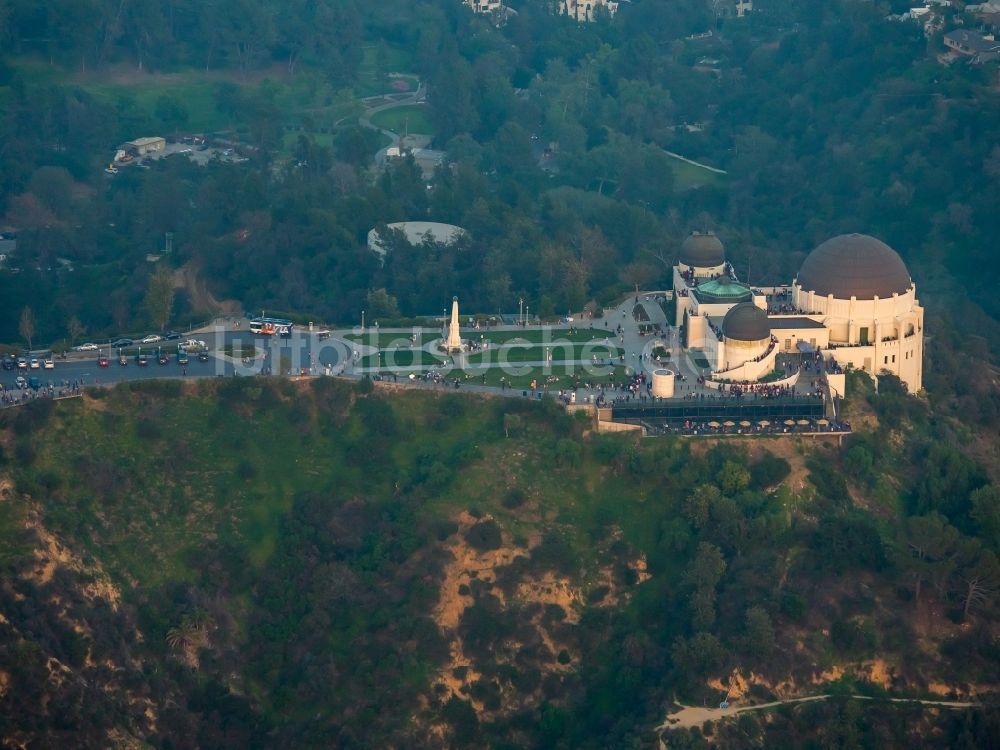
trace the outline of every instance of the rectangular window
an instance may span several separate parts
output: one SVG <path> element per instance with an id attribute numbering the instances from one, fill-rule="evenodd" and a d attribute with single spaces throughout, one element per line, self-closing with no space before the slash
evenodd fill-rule
<path id="1" fill-rule="evenodd" d="M 861 345 L 869 345 L 869 327 L 861 327 L 859 331 L 859 341 Z"/>
<path id="2" fill-rule="evenodd" d="M 890 357 L 886 356 L 884 358 L 884 364 L 888 364 L 889 362 L 889 358 Z"/>
<path id="3" fill-rule="evenodd" d="M 896 355 L 892 355 L 892 362 L 895 363 L 896 361 Z"/>
<path id="4" fill-rule="evenodd" d="M 784 347 L 786 351 L 791 351 L 791 339 L 785 339 L 784 343 Z"/>

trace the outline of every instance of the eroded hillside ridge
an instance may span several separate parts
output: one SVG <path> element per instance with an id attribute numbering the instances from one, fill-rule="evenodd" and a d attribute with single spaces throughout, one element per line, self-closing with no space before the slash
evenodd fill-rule
<path id="1" fill-rule="evenodd" d="M 545 402 L 378 389 L 370 383 L 233 379 L 189 384 L 151 382 L 91 393 L 73 403 L 37 404 L 0 415 L 0 737 L 9 746 L 156 747 L 600 747 L 659 742 L 657 728 L 674 705 L 715 705 L 725 697 L 740 705 L 832 692 L 984 701 L 987 705 L 956 709 L 840 700 L 797 704 L 779 712 L 746 713 L 711 730 L 715 744 L 737 747 L 748 730 L 766 742 L 799 741 L 848 730 L 884 746 L 951 746 L 956 736 L 989 737 L 997 719 L 987 699 L 996 686 L 996 486 L 976 463 L 948 444 L 945 420 L 931 421 L 926 405 L 883 387 L 880 396 L 860 386 L 847 404 L 855 423 L 868 425 L 841 446 L 792 437 L 746 440 L 650 438 L 595 434 L 589 421 Z M 704 742 L 703 729 L 663 727 L 668 745 Z"/>

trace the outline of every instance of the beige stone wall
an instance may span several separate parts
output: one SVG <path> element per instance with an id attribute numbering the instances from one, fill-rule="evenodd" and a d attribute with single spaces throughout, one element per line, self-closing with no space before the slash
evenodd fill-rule
<path id="1" fill-rule="evenodd" d="M 771 334 L 778 340 L 779 348 L 784 352 L 797 352 L 797 342 L 804 341 L 824 350 L 830 344 L 831 332 L 826 328 L 781 328 L 781 318 L 771 317 Z"/>
<path id="2" fill-rule="evenodd" d="M 829 343 L 833 357 L 843 366 L 850 365 L 876 375 L 884 370 L 899 376 L 913 394 L 922 388 L 923 329 L 924 311 L 916 297 L 915 284 L 905 294 L 895 294 L 888 298 L 868 300 L 849 299 L 845 300 L 803 291 L 797 284 L 793 286 L 793 302 L 801 309 L 815 314 L 808 317 L 820 319 L 829 330 Z"/>
<path id="3" fill-rule="evenodd" d="M 752 360 L 766 352 L 770 343 L 770 338 L 749 342 L 740 341 L 726 338 L 722 368 L 728 370 L 748 363 L 755 364 Z"/>

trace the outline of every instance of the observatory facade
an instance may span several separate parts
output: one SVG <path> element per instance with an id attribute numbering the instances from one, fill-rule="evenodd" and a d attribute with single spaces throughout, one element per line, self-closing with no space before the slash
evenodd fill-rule
<path id="1" fill-rule="evenodd" d="M 683 328 L 683 345 L 702 353 L 711 366 L 711 379 L 731 382 L 758 381 L 773 376 L 776 356 L 781 352 L 798 352 L 876 374 L 887 371 L 899 377 L 913 393 L 922 388 L 923 326 L 924 312 L 917 299 L 915 286 L 901 257 L 882 241 L 863 234 L 843 234 L 820 244 L 806 258 L 791 285 L 761 290 L 740 282 L 726 259 L 723 243 L 711 232 L 693 233 L 683 242 L 673 273 L 675 324 Z"/>

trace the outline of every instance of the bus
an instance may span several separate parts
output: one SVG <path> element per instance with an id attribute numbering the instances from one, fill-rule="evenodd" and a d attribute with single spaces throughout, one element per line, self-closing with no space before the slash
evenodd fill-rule
<path id="1" fill-rule="evenodd" d="M 249 325 L 250 332 L 254 334 L 287 336 L 291 334 L 293 324 L 290 320 L 265 317 L 258 317 L 250 320 Z"/>

